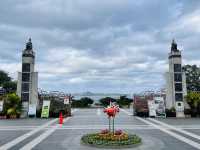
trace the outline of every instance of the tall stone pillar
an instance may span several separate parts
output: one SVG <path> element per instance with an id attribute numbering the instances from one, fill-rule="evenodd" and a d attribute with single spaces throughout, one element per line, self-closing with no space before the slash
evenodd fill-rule
<path id="1" fill-rule="evenodd" d="M 22 54 L 22 72 L 20 72 L 19 71 L 18 76 L 17 95 L 21 97 L 22 107 L 23 110 L 22 111 L 21 117 L 34 116 L 36 115 L 36 110 L 38 102 L 38 73 L 36 72 L 34 72 L 35 62 L 35 53 L 32 48 L 32 43 L 30 38 L 29 40 L 26 44 L 26 47 Z"/>
<path id="2" fill-rule="evenodd" d="M 182 60 L 181 51 L 177 49 L 177 45 L 173 39 L 171 46 L 171 51 L 168 58 L 169 60 L 169 72 L 166 73 L 166 81 L 167 85 L 166 89 L 166 108 L 171 109 L 173 106 L 176 110 L 176 117 L 184 117 L 184 111 L 185 103 L 184 96 L 187 94 L 186 85 L 185 75 L 183 71 L 182 70 Z"/>

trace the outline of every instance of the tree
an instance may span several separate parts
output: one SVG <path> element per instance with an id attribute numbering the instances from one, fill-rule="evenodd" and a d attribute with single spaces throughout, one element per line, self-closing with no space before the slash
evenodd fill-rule
<path id="1" fill-rule="evenodd" d="M 83 105 L 80 100 L 72 100 L 72 102 L 71 106 L 75 108 L 78 107 L 83 107 Z"/>
<path id="2" fill-rule="evenodd" d="M 195 65 L 187 65 L 183 66 L 183 71 L 185 71 L 186 76 L 187 90 L 190 91 L 200 91 L 200 68 Z"/>
<path id="3" fill-rule="evenodd" d="M 198 109 L 200 105 L 200 93 L 198 92 L 194 92 L 190 91 L 190 93 L 189 91 L 186 97 L 187 102 L 190 106 L 191 108 L 194 112 L 196 115 L 198 113 Z"/>
<path id="4" fill-rule="evenodd" d="M 92 104 L 93 104 L 94 101 L 90 98 L 88 97 L 83 97 L 79 100 L 81 101 L 87 105 Z"/>
<path id="5" fill-rule="evenodd" d="M 6 91 L 8 93 L 16 92 L 17 88 L 17 82 L 16 81 L 12 81 L 11 79 L 12 78 L 7 75 L 9 74 L 5 72 L 1 70 L 0 70 L 0 86 L 2 86 Z"/>
<path id="6" fill-rule="evenodd" d="M 92 105 L 94 101 L 90 98 L 88 97 L 83 97 L 79 100 L 72 100 L 72 102 L 71 106 L 74 107 L 79 107 L 83 108 L 90 107 L 91 103 Z"/>
<path id="7" fill-rule="evenodd" d="M 17 82 L 13 81 L 9 81 L 4 83 L 3 82 L 3 87 L 6 91 L 8 93 L 16 92 L 17 88 Z"/>
<path id="8" fill-rule="evenodd" d="M 130 106 L 130 103 L 133 102 L 133 99 L 130 99 L 125 96 L 120 96 L 120 99 L 116 99 L 118 100 L 116 101 L 119 106 L 121 107 L 126 106 Z"/>
<path id="9" fill-rule="evenodd" d="M 4 72 L 5 71 L 0 70 L 0 86 L 3 86 L 4 83 L 7 82 L 11 81 L 11 77 L 8 76 L 8 73 Z"/>
<path id="10" fill-rule="evenodd" d="M 102 105 L 104 106 L 108 106 L 110 103 L 111 102 L 116 102 L 116 99 L 110 97 L 106 97 L 104 98 L 103 98 L 99 100 Z"/>
<path id="11" fill-rule="evenodd" d="M 64 116 L 65 115 L 69 115 L 70 111 L 68 105 L 66 105 L 62 102 L 64 101 L 55 100 L 57 99 L 55 97 L 51 97 L 50 101 L 51 99 L 49 114 L 50 117 L 59 117 L 59 113 L 62 112 Z"/>

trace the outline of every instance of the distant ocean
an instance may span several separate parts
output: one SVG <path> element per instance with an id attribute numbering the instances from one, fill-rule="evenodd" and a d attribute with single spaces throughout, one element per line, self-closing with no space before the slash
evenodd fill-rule
<path id="1" fill-rule="evenodd" d="M 107 97 L 116 98 L 114 99 L 119 99 L 120 97 L 120 95 L 118 94 L 116 95 L 87 95 L 89 96 L 85 95 L 75 95 L 74 98 L 76 100 L 78 100 L 82 98 L 83 97 L 88 97 L 94 100 L 94 102 L 99 102 L 100 99 Z M 127 94 L 126 93 L 127 98 L 132 98 L 131 95 Z"/>

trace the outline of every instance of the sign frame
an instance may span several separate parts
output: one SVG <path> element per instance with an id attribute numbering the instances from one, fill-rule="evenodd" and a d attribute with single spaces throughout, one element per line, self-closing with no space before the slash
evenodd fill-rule
<path id="1" fill-rule="evenodd" d="M 44 100 L 43 103 L 41 115 L 41 118 L 49 118 L 50 105 L 50 101 L 48 100 Z"/>

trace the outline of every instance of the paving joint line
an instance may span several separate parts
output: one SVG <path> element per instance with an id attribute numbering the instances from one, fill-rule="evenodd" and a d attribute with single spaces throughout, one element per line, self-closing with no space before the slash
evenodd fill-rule
<path id="1" fill-rule="evenodd" d="M 62 127 L 62 123 L 61 125 L 59 124 L 56 125 L 52 128 L 49 129 L 37 137 L 35 138 L 30 142 L 26 144 L 26 145 L 19 149 L 22 150 L 30 150 L 40 143 L 54 132 L 60 127 Z M 73 117 L 69 117 L 65 119 L 64 119 L 63 123 L 67 122 L 70 118 L 71 118 Z M 77 109 L 73 111 L 73 112 L 77 111 Z"/>
<path id="2" fill-rule="evenodd" d="M 151 125 L 160 130 L 164 132 L 165 133 L 166 133 L 179 140 L 195 148 L 200 149 L 200 144 L 192 140 L 190 140 L 190 139 L 178 134 L 171 131 L 167 129 L 163 128 L 163 126 L 159 125 L 156 124 L 144 119 L 139 117 L 134 117 L 137 119 L 147 124 Z M 122 111 L 123 111 L 128 114 L 130 114 L 130 113 L 122 109 Z"/>
<path id="3" fill-rule="evenodd" d="M 32 130 L 29 132 L 22 135 L 7 143 L 1 146 L 0 145 L 0 150 L 7 150 L 18 144 L 31 136 L 44 129 L 50 125 L 56 122 L 57 120 L 58 122 L 58 118 L 56 118 L 52 120 L 47 122 L 44 124 L 33 130 Z M 74 113 L 76 110 L 75 108 Z"/>
<path id="4" fill-rule="evenodd" d="M 148 120 L 150 120 L 163 126 L 173 130 L 177 131 L 181 133 L 189 136 L 197 139 L 200 140 L 200 136 L 196 134 L 189 132 L 185 130 L 183 130 L 180 128 L 176 128 L 170 125 L 159 121 L 151 118 L 148 118 Z"/>

